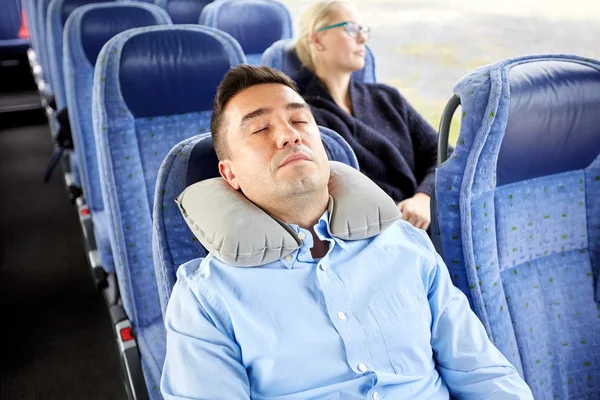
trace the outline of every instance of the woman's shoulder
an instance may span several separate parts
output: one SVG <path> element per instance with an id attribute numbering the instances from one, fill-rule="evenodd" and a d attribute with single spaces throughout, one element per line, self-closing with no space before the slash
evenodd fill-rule
<path id="1" fill-rule="evenodd" d="M 396 88 L 383 83 L 372 83 L 353 81 L 355 88 L 363 92 L 374 95 L 390 96 L 393 98 L 403 98 L 399 92 Z"/>

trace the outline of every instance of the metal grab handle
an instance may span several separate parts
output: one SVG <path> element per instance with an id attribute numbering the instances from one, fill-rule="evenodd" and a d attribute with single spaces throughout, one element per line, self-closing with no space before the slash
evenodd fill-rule
<path id="1" fill-rule="evenodd" d="M 455 93 L 450 99 L 447 104 L 443 111 L 441 118 L 439 130 L 438 143 L 438 157 L 437 161 L 438 165 L 446 161 L 448 157 L 448 146 L 450 126 L 453 116 L 456 110 L 461 103 L 460 99 Z"/>
<path id="2" fill-rule="evenodd" d="M 439 165 L 447 160 L 448 156 L 448 146 L 450 125 L 453 116 L 460 103 L 460 98 L 454 94 L 448 102 L 442 113 L 440 124 L 438 140 L 438 149 L 437 164 Z M 437 252 L 443 257 L 443 250 L 441 240 L 441 234 L 439 226 L 436 195 L 435 188 L 431 196 L 431 223 L 430 225 L 431 239 Z"/>

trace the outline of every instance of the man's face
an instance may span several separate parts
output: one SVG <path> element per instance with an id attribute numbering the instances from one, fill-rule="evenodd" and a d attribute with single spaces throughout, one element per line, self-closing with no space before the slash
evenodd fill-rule
<path id="1" fill-rule="evenodd" d="M 234 189 L 241 189 L 246 197 L 263 208 L 289 201 L 290 196 L 310 196 L 311 193 L 326 189 L 329 178 L 329 166 L 327 156 L 322 143 L 319 130 L 307 104 L 293 89 L 281 84 L 261 84 L 250 87 L 231 98 L 224 110 L 223 134 L 228 148 L 228 158 L 219 162 L 219 169 L 222 176 Z"/>

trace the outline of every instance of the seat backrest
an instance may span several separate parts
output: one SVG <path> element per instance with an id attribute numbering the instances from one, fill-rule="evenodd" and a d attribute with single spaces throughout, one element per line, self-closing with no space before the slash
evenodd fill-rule
<path id="1" fill-rule="evenodd" d="M 38 60 L 41 65 L 44 79 L 50 90 L 53 90 L 53 86 L 52 75 L 50 70 L 49 51 L 49 38 L 47 35 L 47 19 L 48 11 L 51 0 L 33 0 L 36 4 L 35 28 L 38 41 L 38 48 L 36 52 L 38 56 Z"/>
<path id="2" fill-rule="evenodd" d="M 205 133 L 186 140 L 176 145 L 163 161 L 159 174 L 154 195 L 153 223 L 153 238 L 154 262 L 161 305 L 164 314 L 176 277 L 176 270 L 182 264 L 193 259 L 206 256 L 206 251 L 189 229 L 176 204 L 173 200 L 188 186 L 200 181 L 219 176 L 218 167 L 218 160 L 214 150 L 210 133 Z M 329 159 L 341 162 L 358 169 L 358 162 L 354 153 L 350 146 L 339 134 L 325 127 L 320 127 L 322 140 Z"/>
<path id="3" fill-rule="evenodd" d="M 194 25 L 172 25 L 138 28 L 118 34 L 105 45 L 100 54 L 95 68 L 93 102 L 94 127 L 104 205 L 109 215 L 109 233 L 123 306 L 133 326 L 142 329 L 162 319 L 152 257 L 152 211 L 155 184 L 161 162 L 175 144 L 184 139 L 209 130 L 213 99 L 221 79 L 230 68 L 245 61 L 241 48 L 229 35 L 211 28 Z"/>
<path id="4" fill-rule="evenodd" d="M 205 7 L 200 16 L 199 23 L 203 25 L 210 26 L 225 31 L 234 37 L 240 44 L 250 65 L 260 65 L 261 56 L 266 49 L 278 40 L 291 38 L 293 29 L 291 16 L 286 6 L 275 0 L 216 0 Z"/>
<path id="5" fill-rule="evenodd" d="M 473 308 L 485 327 L 490 338 L 520 372 L 532 389 L 535 398 L 600 398 L 600 343 L 598 339 L 600 331 L 598 280 L 600 265 L 600 63 L 573 56 L 548 56 L 540 55 L 511 59 L 481 68 L 460 81 L 454 89 L 462 104 L 462 123 L 457 145 L 451 158 L 438 167 L 436 174 L 436 194 L 444 257 L 456 285 L 468 294 Z"/>
<path id="6" fill-rule="evenodd" d="M 94 69 L 100 51 L 106 42 L 117 34 L 126 30 L 139 27 L 170 24 L 170 18 L 164 10 L 157 6 L 140 2 L 106 3 L 85 5 L 76 9 L 67 20 L 64 30 L 64 68 L 66 79 L 66 96 L 73 141 L 81 169 L 81 182 L 88 205 L 92 212 L 104 210 L 94 136 L 92 114 L 92 96 Z"/>
<path id="7" fill-rule="evenodd" d="M 204 7 L 209 4 L 213 0 L 158 0 L 154 3 L 165 9 L 170 16 L 174 24 L 196 24 Z"/>
<path id="8" fill-rule="evenodd" d="M 63 72 L 63 28 L 69 16 L 77 7 L 88 4 L 106 2 L 119 1 L 121 0 L 51 0 L 48 9 L 48 13 L 46 19 L 46 39 L 48 46 L 48 61 L 52 83 L 52 87 L 58 111 L 66 107 L 66 93 Z"/>
<path id="9" fill-rule="evenodd" d="M 263 54 L 261 60 L 261 64 L 276 68 L 282 71 L 295 81 L 298 82 L 303 66 L 296 53 L 295 47 L 297 39 L 287 39 L 278 41 L 269 47 Z M 355 81 L 361 82 L 372 83 L 376 82 L 375 62 L 373 53 L 367 45 L 365 59 L 365 66 L 363 69 L 353 72 L 352 77 Z"/>
<path id="10" fill-rule="evenodd" d="M 21 16 L 21 5 L 20 0 L 4 0 L 2 3 L 2 10 L 0 13 L 0 40 L 10 40 L 17 39 L 21 24 L 22 19 Z"/>
<path id="11" fill-rule="evenodd" d="M 37 55 L 39 46 L 39 42 L 37 30 L 37 22 L 36 18 L 37 6 L 37 2 L 34 0 L 23 0 L 23 7 L 25 11 L 27 24 L 28 29 L 30 38 L 31 46 L 36 52 Z"/>

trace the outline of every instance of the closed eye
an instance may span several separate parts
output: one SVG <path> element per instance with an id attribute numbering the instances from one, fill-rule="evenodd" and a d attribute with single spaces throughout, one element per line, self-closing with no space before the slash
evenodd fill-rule
<path id="1" fill-rule="evenodd" d="M 268 129 L 268 127 L 263 127 L 265 128 L 262 128 L 253 132 L 253 134 L 255 134 L 259 133 Z"/>
<path id="2" fill-rule="evenodd" d="M 301 120 L 295 120 L 297 121 L 292 121 L 293 124 L 306 124 L 309 122 Z"/>

